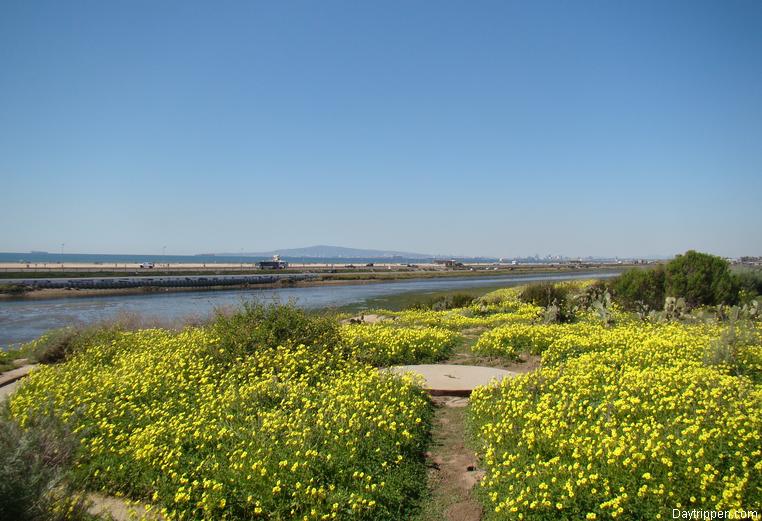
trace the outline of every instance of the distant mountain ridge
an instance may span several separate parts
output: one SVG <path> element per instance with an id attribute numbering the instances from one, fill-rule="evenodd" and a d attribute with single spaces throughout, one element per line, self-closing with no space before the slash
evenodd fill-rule
<path id="1" fill-rule="evenodd" d="M 345 258 L 349 259 L 358 258 L 388 258 L 399 257 L 409 259 L 430 259 L 442 256 L 426 254 L 396 251 L 351 248 L 338 246 L 322 245 L 309 246 L 311 247 L 280 249 L 267 252 L 246 253 L 243 255 L 258 257 L 266 257 L 277 255 L 284 257 L 315 258 Z M 220 253 L 219 255 L 234 255 Z"/>

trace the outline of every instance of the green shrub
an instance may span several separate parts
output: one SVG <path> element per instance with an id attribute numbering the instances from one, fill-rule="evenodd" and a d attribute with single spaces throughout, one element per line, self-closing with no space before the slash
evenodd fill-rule
<path id="1" fill-rule="evenodd" d="M 235 356 L 244 356 L 263 349 L 269 349 L 281 346 L 294 346 L 302 344 L 310 347 L 329 346 L 340 346 L 341 340 L 338 324 L 334 317 L 323 315 L 309 314 L 292 303 L 284 305 L 266 305 L 261 303 L 245 302 L 240 309 L 228 316 L 219 312 L 212 326 L 213 330 L 220 339 L 219 347 L 227 354 Z"/>
<path id="2" fill-rule="evenodd" d="M 689 308 L 704 305 L 733 304 L 737 296 L 734 290 L 734 285 L 728 262 L 719 257 L 691 250 L 682 255 L 679 255 L 666 265 L 665 288 L 666 296 L 684 298 Z"/>
<path id="3" fill-rule="evenodd" d="M 519 295 L 519 299 L 523 302 L 533 304 L 538 306 L 547 307 L 554 304 L 561 306 L 566 303 L 569 293 L 569 289 L 564 286 L 558 285 L 548 282 L 527 285 Z"/>
<path id="4" fill-rule="evenodd" d="M 22 295 L 31 290 L 32 289 L 28 286 L 17 284 L 0 284 L 0 294 L 15 295 Z"/>
<path id="5" fill-rule="evenodd" d="M 63 425 L 51 416 L 41 416 L 34 419 L 23 429 L 13 420 L 0 417 L 0 519 L 19 521 L 47 521 L 89 519 L 81 494 L 75 493 L 67 479 L 67 475 L 76 447 L 75 439 Z"/>
<path id="6" fill-rule="evenodd" d="M 663 308 L 666 297 L 682 298 L 689 308 L 706 305 L 733 304 L 739 300 L 739 290 L 744 290 L 743 296 L 759 290 L 762 279 L 752 274 L 744 275 L 733 275 L 730 271 L 729 264 L 722 258 L 691 250 L 667 263 L 664 267 L 658 266 L 651 269 L 634 269 L 623 273 L 612 282 L 612 288 L 617 302 L 626 309 L 638 310 L 644 307 L 653 310 Z"/>
<path id="7" fill-rule="evenodd" d="M 416 310 L 423 310 L 444 311 L 452 309 L 467 307 L 473 303 L 475 299 L 473 296 L 465 293 L 456 293 L 449 295 L 441 295 L 427 300 L 416 302 L 407 307 L 407 309 Z"/>
<path id="8" fill-rule="evenodd" d="M 335 519 L 345 520 L 388 521 L 410 519 L 427 480 L 423 456 L 429 437 L 431 406 L 427 395 L 409 379 L 399 378 L 354 360 L 344 358 L 332 347 L 286 346 L 256 351 L 234 362 L 210 356 L 209 348 L 220 345 L 213 328 L 188 328 L 178 333 L 157 329 L 121 333 L 112 344 L 92 346 L 65 363 L 35 370 L 15 393 L 9 407 L 23 426 L 51 405 L 56 416 L 67 419 L 82 441 L 72 471 L 92 488 L 111 495 L 124 494 L 135 500 L 148 500 L 168 520 Z M 293 308 L 259 310 L 297 322 Z M 261 327 L 273 328 L 266 316 Z M 314 322 L 308 314 L 302 321 Z"/>
<path id="9" fill-rule="evenodd" d="M 118 332 L 122 330 L 122 326 L 115 324 L 102 324 L 84 328 L 70 327 L 50 331 L 38 339 L 23 346 L 20 350 L 21 355 L 39 363 L 48 364 L 63 362 L 84 348 L 94 344 L 108 342 L 113 339 Z"/>
<path id="10" fill-rule="evenodd" d="M 747 304 L 756 297 L 762 295 L 762 270 L 756 269 L 754 270 L 744 270 L 733 274 L 734 287 L 738 293 L 738 301 L 743 304 Z"/>
<path id="11" fill-rule="evenodd" d="M 570 287 L 567 285 L 555 284 L 547 282 L 527 285 L 519 295 L 519 299 L 526 303 L 544 307 L 545 308 L 544 319 L 545 323 L 558 323 L 569 322 L 574 319 L 574 310 L 570 298 Z"/>
<path id="12" fill-rule="evenodd" d="M 612 281 L 611 285 L 615 299 L 623 308 L 630 310 L 638 310 L 644 307 L 653 310 L 662 308 L 665 300 L 665 271 L 663 266 L 659 265 L 650 269 L 634 269 L 626 271 Z"/>
<path id="13" fill-rule="evenodd" d="M 596 280 L 587 287 L 583 289 L 582 293 L 577 298 L 578 302 L 585 307 L 590 307 L 595 302 L 606 298 L 606 295 L 611 293 L 611 283 L 606 280 Z"/>

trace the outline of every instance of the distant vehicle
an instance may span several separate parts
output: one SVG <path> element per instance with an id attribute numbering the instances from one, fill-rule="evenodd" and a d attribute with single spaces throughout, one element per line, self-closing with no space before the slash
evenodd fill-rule
<path id="1" fill-rule="evenodd" d="M 258 263 L 259 269 L 284 269 L 288 268 L 288 262 L 282 261 L 279 255 L 274 255 L 271 261 L 263 261 Z"/>
<path id="2" fill-rule="evenodd" d="M 374 267 L 374 263 L 370 262 L 372 263 L 368 263 L 364 266 L 369 267 Z"/>
<path id="3" fill-rule="evenodd" d="M 139 265 L 139 267 L 142 269 L 151 269 L 155 267 L 155 264 L 152 262 L 144 262 Z"/>

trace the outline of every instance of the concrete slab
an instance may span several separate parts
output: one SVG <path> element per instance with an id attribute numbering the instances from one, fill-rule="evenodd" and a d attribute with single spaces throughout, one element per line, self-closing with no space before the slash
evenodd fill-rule
<path id="1" fill-rule="evenodd" d="M 37 364 L 33 364 L 31 365 L 26 365 L 0 374 L 0 386 L 3 386 L 9 384 L 18 380 L 29 374 L 33 370 L 37 367 Z"/>
<path id="2" fill-rule="evenodd" d="M 396 366 L 386 369 L 398 374 L 412 373 L 422 376 L 424 380 L 424 389 L 428 390 L 431 395 L 438 396 L 469 396 L 475 387 L 486 385 L 493 381 L 499 381 L 505 378 L 511 378 L 519 374 L 514 372 L 496 368 L 476 366 L 435 364 L 428 364 L 424 365 L 416 365 Z"/>
<path id="3" fill-rule="evenodd" d="M 0 403 L 7 399 L 15 390 L 18 387 L 20 379 L 26 376 L 38 366 L 36 363 L 32 365 L 26 365 L 16 369 L 0 374 Z"/>
<path id="4" fill-rule="evenodd" d="M 16 389 L 21 382 L 19 381 L 15 381 L 11 383 L 0 387 L 0 403 L 6 400 Z"/>

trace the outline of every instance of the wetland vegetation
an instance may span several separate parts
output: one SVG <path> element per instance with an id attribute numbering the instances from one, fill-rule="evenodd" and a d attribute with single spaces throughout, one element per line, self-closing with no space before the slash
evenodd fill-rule
<path id="1" fill-rule="evenodd" d="M 756 274 L 738 276 L 716 259 L 689 252 L 660 269 L 627 273 L 611 281 L 574 281 L 501 289 L 481 295 L 447 294 L 392 309 L 374 309 L 375 324 L 347 320 L 349 316 L 308 313 L 291 305 L 250 304 L 207 323 L 176 330 L 114 327 L 48 335 L 22 348 L 45 365 L 31 374 L 8 400 L 2 419 L 4 447 L 39 444 L 50 429 L 60 429 L 65 446 L 51 449 L 62 458 L 44 458 L 10 476 L 16 491 L 0 497 L 0 516 L 19 511 L 18 519 L 43 519 L 37 510 L 81 512 L 86 490 L 143 502 L 167 519 L 456 519 L 456 513 L 435 489 L 444 485 L 428 455 L 433 440 L 441 440 L 436 406 L 413 378 L 395 376 L 377 369 L 387 365 L 469 360 L 518 369 L 539 357 L 542 366 L 508 380 L 476 389 L 461 417 L 485 475 L 466 499 L 479 502 L 483 519 L 624 519 L 669 518 L 673 509 L 755 509 L 762 501 L 762 342 Z"/>

